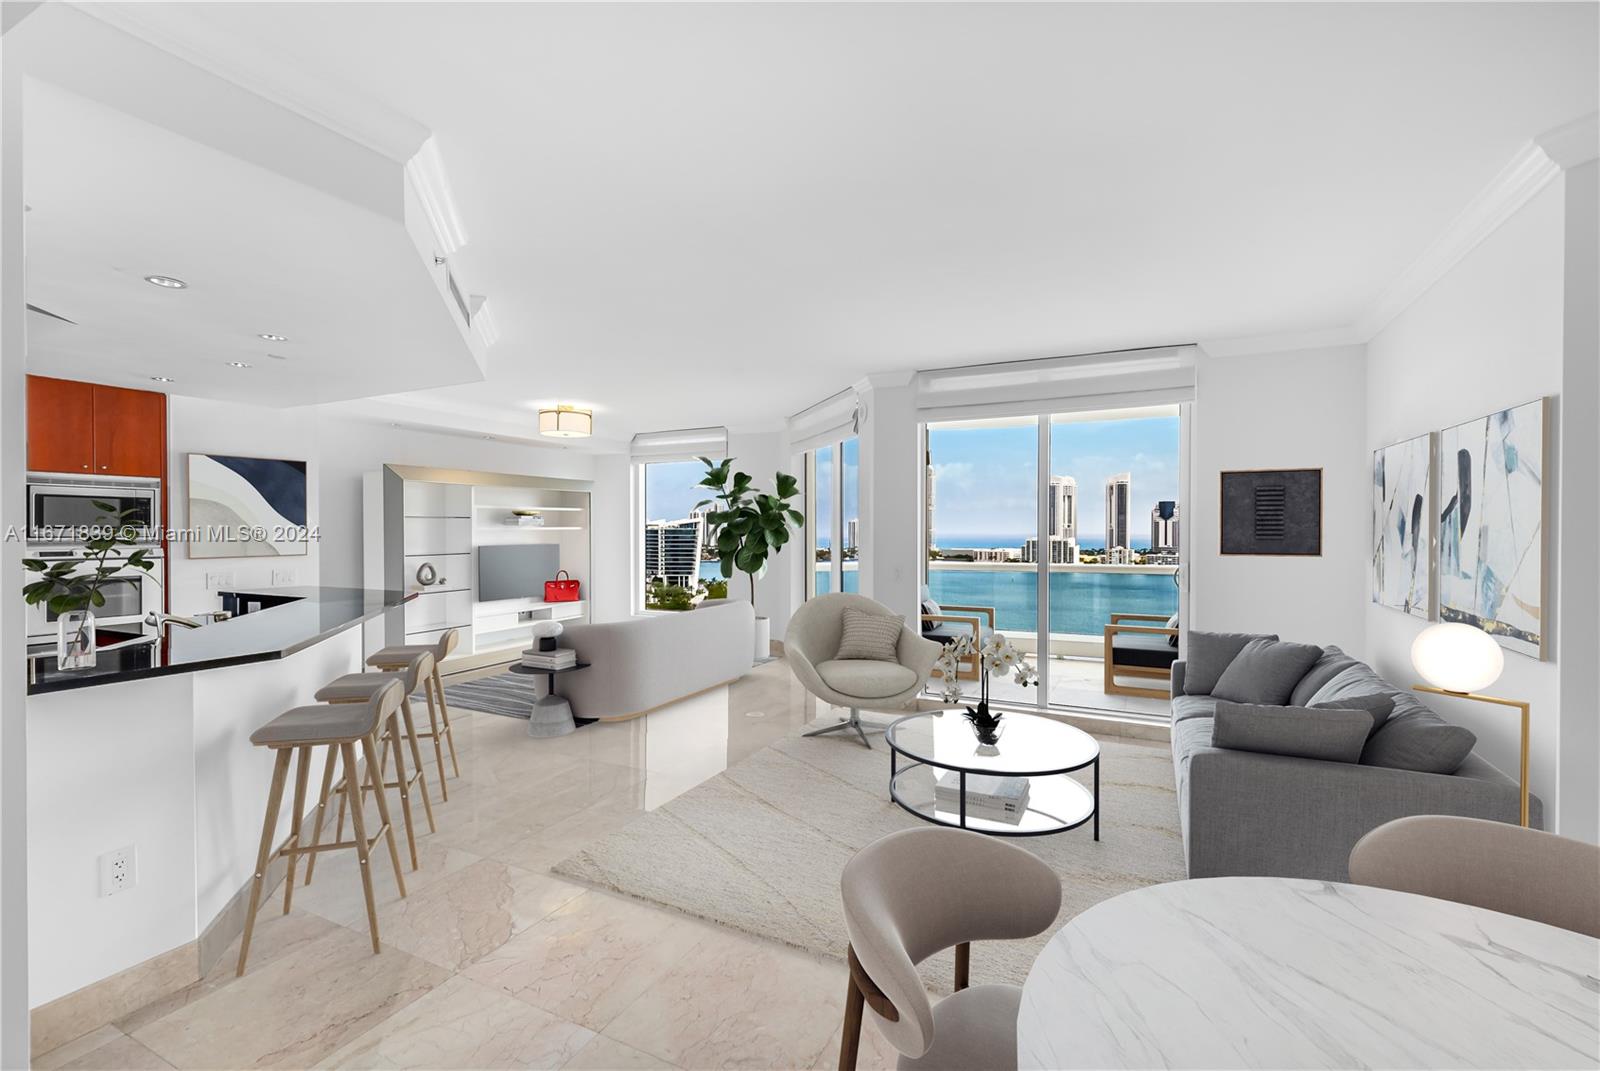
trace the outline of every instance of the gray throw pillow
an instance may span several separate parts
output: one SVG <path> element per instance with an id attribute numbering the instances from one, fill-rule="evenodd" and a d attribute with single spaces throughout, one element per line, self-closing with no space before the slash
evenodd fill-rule
<path id="1" fill-rule="evenodd" d="M 901 617 L 866 612 L 852 608 L 845 608 L 843 612 L 843 631 L 839 651 L 834 657 L 841 660 L 871 660 L 897 662 L 897 647 L 902 628 Z"/>
<path id="2" fill-rule="evenodd" d="M 1191 629 L 1188 634 L 1188 641 L 1184 683 L 1184 693 L 1190 695 L 1209 695 L 1222 674 L 1247 643 L 1257 639 L 1277 639 L 1277 635 L 1263 636 L 1252 634 L 1218 633 L 1198 631 Z"/>
<path id="3" fill-rule="evenodd" d="M 1453 774 L 1471 752 L 1476 742 L 1475 734 L 1463 727 L 1445 722 L 1430 710 L 1418 704 L 1417 709 L 1408 709 L 1394 715 L 1368 741 L 1360 759 L 1362 764 L 1437 774 Z"/>
<path id="4" fill-rule="evenodd" d="M 941 606 L 934 599 L 929 598 L 922 601 L 920 611 L 921 615 L 939 615 L 943 613 Z M 926 633 L 936 631 L 944 622 L 922 619 L 920 632 Z"/>
<path id="5" fill-rule="evenodd" d="M 1377 694 L 1344 697 L 1337 700 L 1309 704 L 1310 709 L 1323 710 L 1335 709 L 1348 710 L 1365 710 L 1373 716 L 1373 724 L 1368 738 L 1385 724 L 1395 709 L 1393 697 Z"/>
<path id="6" fill-rule="evenodd" d="M 1318 693 L 1325 685 L 1346 668 L 1358 663 L 1335 645 L 1324 646 L 1322 655 L 1296 686 L 1288 701 L 1288 705 L 1301 706 L 1314 705 Z"/>
<path id="7" fill-rule="evenodd" d="M 1220 701 L 1217 706 L 1213 727 L 1213 747 L 1353 764 L 1359 760 L 1372 724 L 1372 714 L 1362 710 L 1342 710 L 1245 704 Z"/>
<path id="8" fill-rule="evenodd" d="M 1296 685 L 1323 653 L 1320 647 L 1276 640 L 1258 639 L 1246 644 L 1228 666 L 1211 690 L 1213 697 L 1232 702 L 1280 706 L 1287 702 Z"/>

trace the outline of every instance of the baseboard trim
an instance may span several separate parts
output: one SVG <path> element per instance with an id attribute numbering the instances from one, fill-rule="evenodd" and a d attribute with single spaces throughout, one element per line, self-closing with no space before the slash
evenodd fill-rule
<path id="1" fill-rule="evenodd" d="M 30 1014 L 31 1055 L 37 1057 L 199 981 L 200 973 L 197 954 L 198 942 L 189 942 L 33 1009 Z"/>

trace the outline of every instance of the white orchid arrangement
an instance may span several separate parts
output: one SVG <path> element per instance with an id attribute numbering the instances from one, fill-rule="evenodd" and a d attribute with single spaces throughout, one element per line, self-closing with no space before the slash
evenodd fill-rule
<path id="1" fill-rule="evenodd" d="M 1015 645 L 1001 633 L 991 631 L 981 644 L 976 644 L 971 636 L 965 635 L 945 645 L 935 663 L 935 669 L 939 675 L 941 695 L 946 702 L 956 704 L 964 698 L 960 682 L 957 678 L 960 663 L 969 657 L 976 658 L 983 680 L 981 704 L 987 706 L 989 689 L 988 678 L 1011 675 L 1015 683 L 1024 687 L 1037 684 L 1038 676 L 1035 668 Z"/>

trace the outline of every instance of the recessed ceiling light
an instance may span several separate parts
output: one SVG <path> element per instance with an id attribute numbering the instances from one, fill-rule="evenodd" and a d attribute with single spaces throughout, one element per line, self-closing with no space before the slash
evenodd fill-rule
<path id="1" fill-rule="evenodd" d="M 494 441 L 496 438 L 494 435 L 486 434 L 481 436 L 482 439 L 490 441 Z"/>
<path id="2" fill-rule="evenodd" d="M 149 377 L 153 381 L 165 383 L 171 383 L 175 381 L 173 378 L 159 375 L 154 375 Z"/>
<path id="3" fill-rule="evenodd" d="M 283 361 L 288 359 L 285 355 L 270 353 L 266 355 L 271 359 Z"/>
<path id="4" fill-rule="evenodd" d="M 274 342 L 281 342 L 288 341 L 288 337 L 270 333 L 262 333 L 257 336 L 263 340 Z"/>
<path id="5" fill-rule="evenodd" d="M 233 361 L 228 362 L 230 367 L 242 369 L 247 369 L 253 366 L 245 362 Z"/>
<path id="6" fill-rule="evenodd" d="M 188 283 L 178 278 L 161 275 L 150 275 L 144 277 L 146 282 L 160 287 L 174 289 L 182 289 L 187 288 Z"/>

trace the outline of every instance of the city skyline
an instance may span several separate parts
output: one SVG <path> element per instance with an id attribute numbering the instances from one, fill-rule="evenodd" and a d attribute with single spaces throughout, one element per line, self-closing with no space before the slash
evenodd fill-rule
<path id="1" fill-rule="evenodd" d="M 1022 547 L 1025 540 L 1036 535 L 1037 428 L 1031 423 L 930 426 L 929 449 L 935 480 L 934 545 L 941 548 L 990 544 Z M 1106 534 L 1103 501 L 1106 478 L 1126 473 L 1131 481 L 1128 520 L 1129 545 L 1136 549 L 1146 546 L 1146 519 L 1160 501 L 1178 501 L 1178 416 L 1051 423 L 1051 477 L 1074 479 L 1076 486 L 1076 541 L 1085 548 L 1104 547 Z"/>

